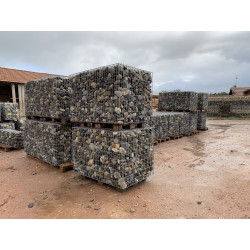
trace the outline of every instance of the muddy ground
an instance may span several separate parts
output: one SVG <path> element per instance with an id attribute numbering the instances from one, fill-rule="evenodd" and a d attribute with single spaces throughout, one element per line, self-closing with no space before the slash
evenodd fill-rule
<path id="1" fill-rule="evenodd" d="M 190 137 L 185 137 L 180 139 L 162 143 L 154 147 L 155 168 L 154 173 L 147 181 L 130 188 L 124 192 L 119 192 L 104 185 L 102 186 L 88 180 L 82 179 L 80 175 L 73 171 L 62 173 L 56 168 L 27 157 L 25 152 L 21 150 L 5 152 L 0 148 L 0 218 L 250 218 L 250 120 L 208 120 L 209 130 Z"/>

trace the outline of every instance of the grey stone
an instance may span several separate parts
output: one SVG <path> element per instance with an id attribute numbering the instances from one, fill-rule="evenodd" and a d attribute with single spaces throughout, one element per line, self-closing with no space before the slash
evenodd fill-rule
<path id="1" fill-rule="evenodd" d="M 17 121 L 19 116 L 19 112 L 18 105 L 17 103 L 10 103 L 4 102 L 6 103 L 0 103 L 1 111 L 1 117 L 0 121 Z"/>
<path id="2" fill-rule="evenodd" d="M 152 113 L 151 100 L 151 89 L 152 77 L 150 72 L 128 66 L 121 64 L 114 64 L 116 65 L 107 66 L 96 69 L 86 71 L 73 75 L 69 76 L 69 80 L 72 84 L 72 95 L 70 111 L 71 122 L 90 122 L 113 123 L 125 123 L 146 121 Z"/>
<path id="3" fill-rule="evenodd" d="M 85 176 L 93 179 L 102 181 L 102 182 L 121 189 L 125 189 L 147 178 L 152 173 L 153 169 L 152 138 L 151 134 L 152 132 L 151 128 L 116 131 L 89 128 L 73 127 L 72 130 L 72 151 L 74 166 L 75 170 Z M 85 142 L 89 140 L 96 146 L 94 147 L 89 147 L 88 143 Z M 80 134 L 81 139 L 79 143 L 74 139 Z M 100 138 L 99 140 L 95 139 L 98 137 Z"/>
<path id="4" fill-rule="evenodd" d="M 61 119 L 69 120 L 70 101 L 71 91 L 72 93 L 71 84 L 66 77 L 52 77 L 48 78 L 30 81 L 25 84 L 25 110 L 26 116 L 34 116 Z"/>
<path id="5" fill-rule="evenodd" d="M 14 130 L 12 129 L 0 129 L 0 143 L 3 144 L 4 144 L 12 148 L 23 148 L 23 132 Z"/>
<path id="6" fill-rule="evenodd" d="M 160 93 L 159 94 L 159 100 L 158 107 L 159 111 L 196 111 L 198 107 L 198 94 L 194 92 L 162 92 Z"/>
<path id="7" fill-rule="evenodd" d="M 62 125 L 58 123 L 46 122 L 36 121 L 30 120 L 26 120 L 25 124 L 24 133 L 24 137 L 25 139 L 24 144 L 25 152 L 30 155 L 42 160 L 54 166 L 58 166 L 58 165 L 63 163 L 72 162 L 71 153 L 71 125 Z"/>
<path id="8" fill-rule="evenodd" d="M 4 123 L 0 123 L 0 129 L 8 129 L 15 130 L 15 123 L 13 122 L 2 122 Z"/>

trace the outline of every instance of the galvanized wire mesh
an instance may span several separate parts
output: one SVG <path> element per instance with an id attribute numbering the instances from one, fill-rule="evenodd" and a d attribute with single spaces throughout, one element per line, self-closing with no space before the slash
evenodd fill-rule
<path id="1" fill-rule="evenodd" d="M 206 126 L 207 112 L 199 112 L 198 114 L 197 129 L 200 130 L 205 130 L 207 127 Z"/>
<path id="2" fill-rule="evenodd" d="M 26 119 L 20 119 L 14 122 L 15 126 L 15 129 L 19 131 L 23 131 L 24 130 L 24 126 L 25 122 Z"/>
<path id="3" fill-rule="evenodd" d="M 1 115 L 1 121 L 17 121 L 19 117 L 18 103 L 0 103 Z"/>
<path id="4" fill-rule="evenodd" d="M 59 77 L 51 77 L 53 78 L 48 78 L 37 80 L 30 81 L 25 84 L 25 110 L 26 116 L 33 116 L 53 118 L 60 119 L 69 119 L 70 95 L 72 91 L 71 86 L 67 78 Z"/>
<path id="5" fill-rule="evenodd" d="M 0 123 L 0 129 L 10 129 L 15 130 L 15 123 L 11 122 L 2 122 L 4 123 Z"/>
<path id="6" fill-rule="evenodd" d="M 189 127 L 191 132 L 197 131 L 197 130 L 198 114 L 196 113 L 189 113 Z"/>
<path id="7" fill-rule="evenodd" d="M 208 94 L 206 93 L 198 93 L 198 110 L 206 110 L 208 106 Z"/>
<path id="8" fill-rule="evenodd" d="M 114 64 L 114 65 L 102 67 L 97 69 L 85 71 L 71 76 L 70 75 L 69 80 L 72 84 L 72 100 L 70 109 L 71 119 L 72 122 L 91 122 L 114 123 L 122 123 L 141 122 L 147 120 L 152 113 L 151 100 L 151 88 L 152 76 L 150 72 L 138 69 L 121 64 Z"/>
<path id="9" fill-rule="evenodd" d="M 9 147 L 14 148 L 23 148 L 23 132 L 10 129 L 0 129 L 0 144 L 3 144 Z"/>
<path id="10" fill-rule="evenodd" d="M 148 126 L 152 127 L 152 130 L 153 140 L 164 139 L 168 137 L 172 137 L 181 135 L 185 135 L 189 133 L 190 132 L 189 119 L 189 113 L 187 112 L 153 112 L 153 114 L 150 120 L 147 124 Z"/>
<path id="11" fill-rule="evenodd" d="M 198 104 L 198 94 L 194 92 L 163 92 L 159 93 L 159 100 L 158 107 L 159 111 L 193 111 L 197 110 Z"/>
<path id="12" fill-rule="evenodd" d="M 71 154 L 71 139 L 72 135 L 71 126 L 67 125 L 62 125 L 58 123 L 46 122 L 37 121 L 31 120 L 26 120 L 24 128 L 24 145 L 26 153 L 39 159 L 44 161 L 51 165 L 56 166 L 60 164 L 70 162 L 72 161 Z"/>
<path id="13" fill-rule="evenodd" d="M 89 128 L 73 127 L 72 130 L 72 152 L 75 169 L 83 175 L 121 189 L 125 189 L 147 178 L 151 173 L 153 169 L 152 138 L 151 134 L 152 132 L 151 128 L 116 131 Z"/>

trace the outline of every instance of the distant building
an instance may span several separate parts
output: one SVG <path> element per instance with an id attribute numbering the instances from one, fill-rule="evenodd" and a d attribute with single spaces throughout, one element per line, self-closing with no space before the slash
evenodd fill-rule
<path id="1" fill-rule="evenodd" d="M 41 78 L 46 78 L 50 77 L 55 76 L 55 75 L 43 73 L 33 72 L 21 70 L 13 69 L 6 68 L 0 67 L 0 102 L 8 102 L 19 103 L 20 113 L 21 116 L 24 116 L 25 112 L 25 106 L 24 89 L 24 85 L 27 81 L 40 79 Z"/>
<path id="2" fill-rule="evenodd" d="M 238 96 L 250 96 L 250 87 L 239 87 L 235 85 L 234 86 L 230 88 L 230 90 L 229 95 Z"/>

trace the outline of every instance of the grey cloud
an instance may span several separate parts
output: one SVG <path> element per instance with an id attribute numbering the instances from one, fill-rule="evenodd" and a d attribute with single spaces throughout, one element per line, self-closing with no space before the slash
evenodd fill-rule
<path id="1" fill-rule="evenodd" d="M 5 67 L 18 67 L 25 70 L 29 70 L 38 69 L 39 71 L 58 74 L 67 75 L 84 70 L 118 62 L 120 62 L 152 71 L 154 80 L 153 87 L 154 92 L 177 89 L 188 90 L 214 92 L 224 91 L 228 92 L 230 87 L 235 83 L 235 76 L 238 75 L 239 79 L 239 85 L 246 86 L 250 84 L 249 79 L 250 57 L 250 32 L 74 32 L 0 32 L 0 66 Z"/>

